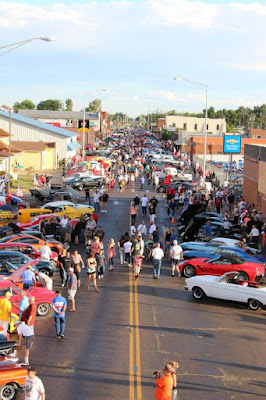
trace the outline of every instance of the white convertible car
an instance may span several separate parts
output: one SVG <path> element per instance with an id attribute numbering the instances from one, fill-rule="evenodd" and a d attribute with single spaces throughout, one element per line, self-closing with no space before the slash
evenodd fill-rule
<path id="1" fill-rule="evenodd" d="M 186 279 L 185 289 L 192 292 L 193 297 L 198 300 L 202 299 L 205 296 L 221 299 L 239 302 L 247 303 L 250 309 L 256 310 L 266 305 L 266 284 L 263 284 L 255 282 L 250 282 L 241 280 L 238 272 L 229 272 L 221 276 L 211 276 L 207 275 L 203 276 L 196 276 Z"/>

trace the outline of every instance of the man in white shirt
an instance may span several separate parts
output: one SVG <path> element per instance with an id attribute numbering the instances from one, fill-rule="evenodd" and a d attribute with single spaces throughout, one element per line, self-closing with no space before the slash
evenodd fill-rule
<path id="1" fill-rule="evenodd" d="M 259 236 L 260 234 L 258 228 L 257 229 L 256 225 L 252 225 L 252 228 L 250 234 L 247 236 L 251 239 L 249 240 L 254 243 L 254 246 L 257 250 L 258 248 Z"/>
<path id="2" fill-rule="evenodd" d="M 130 265 L 131 261 L 131 250 L 132 244 L 128 239 L 128 241 L 124 243 L 123 248 L 125 256 L 125 263 L 129 265 Z"/>
<path id="3" fill-rule="evenodd" d="M 156 226 L 152 220 L 150 223 L 149 235 L 152 235 L 155 230 L 156 230 Z"/>
<path id="4" fill-rule="evenodd" d="M 41 379 L 36 376 L 36 371 L 34 368 L 30 367 L 28 370 L 28 374 L 25 383 L 25 391 L 23 396 L 22 394 L 22 400 L 45 400 L 45 391 L 44 386 L 41 380 Z"/>
<path id="5" fill-rule="evenodd" d="M 142 235 L 142 239 L 143 237 L 144 239 L 147 234 L 147 228 L 145 224 L 144 220 L 142 220 L 140 225 L 139 225 L 137 229 L 138 233 L 139 233 Z"/>
<path id="6" fill-rule="evenodd" d="M 25 324 L 25 322 L 17 321 L 16 321 L 14 325 L 16 326 L 17 330 L 18 337 L 18 341 L 17 348 L 21 350 L 22 344 L 21 345 L 23 336 L 25 339 L 25 352 L 24 365 L 29 365 L 29 358 L 30 348 L 32 347 L 34 339 L 34 326 Z"/>
<path id="7" fill-rule="evenodd" d="M 60 222 L 61 230 L 61 234 L 64 239 L 65 236 L 65 228 L 68 221 L 68 216 L 66 215 L 64 215 Z"/>
<path id="8" fill-rule="evenodd" d="M 153 249 L 152 254 L 153 259 L 154 275 L 154 279 L 159 279 L 160 275 L 160 271 L 161 267 L 162 259 L 164 257 L 164 253 L 162 249 L 160 247 L 160 243 L 156 243 L 156 247 Z"/>
<path id="9" fill-rule="evenodd" d="M 96 192 L 93 193 L 93 198 L 95 211 L 100 211 L 100 202 L 99 197 L 100 199 L 100 195 L 97 189 Z"/>
<path id="10" fill-rule="evenodd" d="M 142 215 L 146 215 L 147 213 L 147 209 L 149 202 L 148 198 L 147 197 L 145 193 L 144 195 L 141 199 L 142 211 Z"/>
<path id="11" fill-rule="evenodd" d="M 172 263 L 172 277 L 176 276 L 175 275 L 175 271 L 177 271 L 177 276 L 180 276 L 179 264 L 180 260 L 183 260 L 183 250 L 181 246 L 179 246 L 177 240 L 173 240 L 173 245 L 170 249 L 169 256 L 169 261 L 171 257 Z"/>
<path id="12" fill-rule="evenodd" d="M 135 226 L 135 222 L 132 222 L 131 229 L 131 237 L 134 238 L 136 234 L 137 231 Z"/>
<path id="13" fill-rule="evenodd" d="M 40 251 L 41 259 L 42 260 L 46 261 L 50 261 L 50 259 L 52 255 L 52 253 L 50 247 L 48 245 L 47 241 L 45 241 L 45 245 L 42 247 Z"/>

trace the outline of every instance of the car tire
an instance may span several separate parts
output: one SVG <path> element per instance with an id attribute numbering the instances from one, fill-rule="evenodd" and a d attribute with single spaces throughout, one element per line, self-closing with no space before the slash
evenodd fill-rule
<path id="1" fill-rule="evenodd" d="M 40 268 L 40 272 L 44 273 L 45 275 L 50 276 L 49 270 L 45 268 L 41 269 Z"/>
<path id="2" fill-rule="evenodd" d="M 196 275 L 196 272 L 195 267 L 189 264 L 188 264 L 184 266 L 182 270 L 182 275 L 186 277 L 187 278 L 188 278 L 192 277 Z"/>
<path id="3" fill-rule="evenodd" d="M 83 185 L 81 184 L 77 186 L 77 189 L 80 191 L 84 190 L 83 189 Z"/>
<path id="4" fill-rule="evenodd" d="M 50 307 L 48 303 L 40 303 L 37 307 L 37 312 L 38 316 L 44 317 L 44 316 L 48 315 L 49 311 L 50 311 Z"/>
<path id="5" fill-rule="evenodd" d="M 240 271 L 238 277 L 239 280 L 248 281 L 249 281 L 249 277 L 247 273 L 243 271 Z"/>
<path id="6" fill-rule="evenodd" d="M 261 306 L 261 304 L 258 300 L 254 299 L 249 299 L 248 301 L 248 305 L 250 309 L 254 311 L 258 310 Z"/>
<path id="7" fill-rule="evenodd" d="M 16 398 L 18 391 L 18 389 L 15 384 L 9 383 L 6 384 L 1 386 L 0 389 L 0 396 L 1 400 L 12 400 Z"/>
<path id="8" fill-rule="evenodd" d="M 192 290 L 192 294 L 194 298 L 194 299 L 199 300 L 200 300 L 205 297 L 205 294 L 203 290 L 199 287 L 194 287 Z"/>
<path id="9" fill-rule="evenodd" d="M 166 189 L 162 187 L 161 186 L 158 190 L 159 193 L 166 193 Z"/>

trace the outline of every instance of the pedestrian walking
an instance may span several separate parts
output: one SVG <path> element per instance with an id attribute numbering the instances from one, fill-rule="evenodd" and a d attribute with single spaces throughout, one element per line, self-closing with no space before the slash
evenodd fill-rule
<path id="1" fill-rule="evenodd" d="M 125 237 L 123 234 L 118 242 L 118 246 L 120 259 L 120 264 L 121 266 L 124 265 L 125 261 L 124 252 L 124 243 L 126 242 Z"/>
<path id="2" fill-rule="evenodd" d="M 104 250 L 102 249 L 100 249 L 100 253 L 95 256 L 97 264 L 97 268 L 98 276 L 99 279 L 103 279 L 104 275 L 104 272 L 106 264 L 106 259 L 104 254 Z"/>
<path id="3" fill-rule="evenodd" d="M 96 292 L 99 292 L 99 290 L 97 286 L 96 275 L 97 262 L 95 257 L 93 253 L 91 251 L 88 255 L 87 260 L 87 273 L 88 277 L 87 284 L 87 289 L 90 290 L 90 282 L 91 278 L 92 278 L 94 286 Z M 98 254 L 101 254 L 100 250 Z"/>
<path id="4" fill-rule="evenodd" d="M 136 237 L 135 236 L 137 231 L 135 226 L 135 222 L 132 222 L 131 225 L 130 233 L 132 238 Z"/>
<path id="5" fill-rule="evenodd" d="M 65 230 L 65 241 L 69 243 L 71 243 L 73 228 L 72 221 L 71 223 L 71 218 L 68 218 L 68 222 L 66 223 Z"/>
<path id="6" fill-rule="evenodd" d="M 177 372 L 176 374 L 178 367 L 179 369 L 179 363 L 174 361 L 170 361 L 168 364 L 172 367 L 172 370 L 171 375 L 173 379 L 172 397 L 171 400 L 176 400 L 178 399 L 177 386 Z"/>
<path id="7" fill-rule="evenodd" d="M 141 234 L 143 239 L 145 239 L 145 238 L 147 234 L 147 228 L 145 224 L 145 221 L 143 220 L 142 219 L 141 224 L 139 224 L 137 228 L 137 232 Z"/>
<path id="8" fill-rule="evenodd" d="M 85 202 L 89 204 L 90 206 L 90 189 L 86 187 L 85 190 Z"/>
<path id="9" fill-rule="evenodd" d="M 147 197 L 145 193 L 144 195 L 141 199 L 142 211 L 142 215 L 146 215 L 147 213 L 147 209 L 149 202 L 148 198 Z"/>
<path id="10" fill-rule="evenodd" d="M 153 204 L 150 204 L 149 209 L 150 223 L 152 220 L 153 224 L 155 222 L 156 214 L 156 209 Z"/>
<path id="11" fill-rule="evenodd" d="M 94 207 L 96 212 L 99 211 L 100 211 L 100 195 L 98 190 L 97 190 L 93 193 L 93 197 Z"/>
<path id="12" fill-rule="evenodd" d="M 125 262 L 129 267 L 131 263 L 131 251 L 132 243 L 129 238 L 128 238 L 126 242 L 124 243 L 123 248 L 124 248 Z"/>
<path id="13" fill-rule="evenodd" d="M 140 252 L 138 251 L 135 256 L 134 259 L 134 272 L 135 280 L 137 280 L 139 276 L 141 268 L 142 268 L 142 263 L 144 256 L 140 254 Z"/>
<path id="14" fill-rule="evenodd" d="M 101 249 L 103 249 L 103 245 L 101 241 L 100 243 L 100 239 L 96 234 L 94 237 L 94 240 L 91 245 L 91 250 L 95 256 L 96 255 L 99 254 Z"/>
<path id="15" fill-rule="evenodd" d="M 35 369 L 31 367 L 28 370 L 28 372 L 25 383 L 24 388 L 24 397 L 22 394 L 22 400 L 45 400 L 45 390 L 42 382 L 40 378 L 37 377 L 37 373 Z"/>
<path id="16" fill-rule="evenodd" d="M 83 241 L 84 239 L 84 234 L 86 226 L 86 221 L 84 215 L 81 215 L 76 225 L 75 224 L 74 232 L 75 244 L 78 245 L 80 240 Z"/>
<path id="17" fill-rule="evenodd" d="M 145 179 L 143 175 L 139 178 L 140 186 L 141 192 L 143 190 L 145 182 Z"/>
<path id="18" fill-rule="evenodd" d="M 68 299 L 69 299 L 71 303 L 71 307 L 69 309 L 70 312 L 75 311 L 75 297 L 77 290 L 77 278 L 75 274 L 74 273 L 74 268 L 70 267 L 68 271 L 68 279 L 67 283 L 68 293 Z"/>
<path id="19" fill-rule="evenodd" d="M 156 388 L 154 398 L 157 400 L 171 400 L 172 398 L 172 392 L 174 383 L 172 375 L 173 370 L 170 364 L 166 364 L 164 367 L 163 371 L 164 375 L 162 378 L 159 370 L 155 372 L 156 382 Z"/>
<path id="20" fill-rule="evenodd" d="M 65 298 L 61 296 L 61 291 L 57 289 L 56 293 L 56 297 L 53 299 L 52 304 L 52 308 L 54 311 L 54 317 L 56 333 L 57 338 L 64 338 L 65 328 L 65 313 L 67 306 L 67 302 Z"/>
<path id="21" fill-rule="evenodd" d="M 116 255 L 115 242 L 113 238 L 110 238 L 109 241 L 108 247 L 107 254 L 109 269 L 109 270 L 113 270 L 114 268 L 114 260 L 113 260 Z"/>
<path id="22" fill-rule="evenodd" d="M 130 210 L 131 222 L 134 223 L 135 223 L 136 219 L 136 218 L 138 215 L 138 211 L 136 207 L 134 202 L 132 202 L 131 205 Z"/>
<path id="23" fill-rule="evenodd" d="M 78 252 L 78 250 L 75 250 L 73 253 L 72 257 L 74 264 L 74 272 L 77 278 L 77 287 L 80 288 L 81 282 L 81 267 L 84 268 L 84 262 L 81 256 Z"/>
<path id="24" fill-rule="evenodd" d="M 109 199 L 109 196 L 106 192 L 105 190 L 101 197 L 102 207 L 102 212 L 107 212 L 107 207 Z"/>
<path id="25" fill-rule="evenodd" d="M 174 240 L 173 242 L 173 246 L 171 246 L 169 253 L 169 261 L 171 258 L 172 272 L 172 277 L 176 276 L 175 275 L 175 270 L 177 273 L 178 278 L 180 275 L 179 264 L 182 259 L 183 261 L 183 250 L 181 246 L 179 246 L 177 240 Z"/>
<path id="26" fill-rule="evenodd" d="M 154 275 L 154 279 L 159 279 L 160 275 L 160 271 L 161 267 L 162 259 L 164 257 L 164 253 L 162 249 L 160 247 L 160 243 L 157 243 L 155 248 L 153 249 L 152 254 L 153 261 Z"/>

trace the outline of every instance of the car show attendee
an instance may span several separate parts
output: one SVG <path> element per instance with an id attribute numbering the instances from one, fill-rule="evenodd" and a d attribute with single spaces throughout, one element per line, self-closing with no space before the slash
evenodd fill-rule
<path id="1" fill-rule="evenodd" d="M 88 241 L 88 240 L 93 238 L 94 232 L 96 228 L 96 222 L 92 216 L 91 214 L 87 222 L 84 234 L 85 240 L 85 246 Z"/>
<path id="2" fill-rule="evenodd" d="M 25 355 L 23 365 L 29 365 L 29 360 L 30 348 L 32 347 L 34 340 L 34 325 L 29 325 L 22 321 L 15 321 L 14 325 L 16 326 L 18 337 L 17 351 L 20 353 L 22 346 L 22 338 L 25 338 Z"/>
<path id="3" fill-rule="evenodd" d="M 70 312 L 75 311 L 75 297 L 77 290 L 77 278 L 75 274 L 74 273 L 74 267 L 73 269 L 72 267 L 68 269 L 68 279 L 67 283 L 68 295 L 68 299 L 69 299 L 71 303 L 71 307 L 69 309 Z"/>
<path id="4" fill-rule="evenodd" d="M 171 400 L 172 398 L 172 394 L 174 383 L 174 381 L 172 375 L 173 370 L 171 365 L 170 364 L 166 364 L 163 369 L 164 376 L 162 378 L 159 370 L 154 373 L 155 375 L 156 381 L 155 383 L 156 387 L 154 397 L 157 400 Z"/>
<path id="5" fill-rule="evenodd" d="M 142 215 L 146 215 L 147 213 L 147 209 L 149 202 L 149 201 L 147 197 L 145 193 L 141 199 L 142 213 Z"/>
<path id="6" fill-rule="evenodd" d="M 61 291 L 57 289 L 56 293 L 56 297 L 53 300 L 52 304 L 52 308 L 54 311 L 54 317 L 56 333 L 57 338 L 64 338 L 65 330 L 65 313 L 67 306 L 67 302 L 65 298 L 61 295 Z"/>
<path id="7" fill-rule="evenodd" d="M 41 248 L 40 252 L 41 260 L 48 261 L 50 261 L 51 256 L 52 258 L 52 253 L 47 241 L 45 241 L 45 245 Z"/>
<path id="8" fill-rule="evenodd" d="M 5 291 L 5 297 L 1 299 L 0 300 L 0 325 L 6 333 L 8 331 L 10 320 L 11 322 L 11 318 L 12 306 L 10 300 L 11 294 L 8 290 L 6 293 Z"/>
<path id="9" fill-rule="evenodd" d="M 37 377 L 37 373 L 35 369 L 31 366 L 28 370 L 28 374 L 25 383 L 24 393 L 22 396 L 22 400 L 45 400 L 45 391 L 44 386 L 40 378 Z"/>
<path id="10" fill-rule="evenodd" d="M 154 222 L 152 220 L 150 223 L 149 234 L 149 235 L 152 239 L 152 235 L 155 230 L 156 230 L 156 226 Z"/>
<path id="11" fill-rule="evenodd" d="M 34 326 L 36 317 L 36 313 L 37 309 L 34 296 L 30 296 L 29 299 L 29 305 L 24 311 L 21 316 L 21 321 L 25 322 L 26 324 L 30 326 Z"/>
<path id="12" fill-rule="evenodd" d="M 107 251 L 107 255 L 109 270 L 113 270 L 114 268 L 114 258 L 116 257 L 116 253 L 115 242 L 113 238 L 111 238 L 110 237 Z"/>
<path id="13" fill-rule="evenodd" d="M 68 218 L 68 222 L 66 223 L 65 230 L 65 241 L 71 243 L 72 238 L 73 226 L 71 220 L 71 218 Z"/>
<path id="14" fill-rule="evenodd" d="M 257 249 L 258 249 L 258 246 L 260 233 L 257 227 L 255 226 L 257 225 L 252 225 L 252 228 L 249 234 L 248 235 L 249 241 L 254 243 L 254 247 Z"/>
<path id="15" fill-rule="evenodd" d="M 62 238 L 65 238 L 65 230 L 68 220 L 68 218 L 66 214 L 65 214 L 61 220 L 60 222 L 61 228 L 61 234 Z"/>
<path id="16" fill-rule="evenodd" d="M 159 279 L 160 277 L 160 272 L 162 260 L 163 256 L 164 258 L 164 253 L 162 249 L 160 247 L 160 243 L 156 243 L 155 247 L 152 251 L 153 264 L 154 274 L 154 279 Z"/>
<path id="17" fill-rule="evenodd" d="M 20 293 L 21 299 L 19 305 L 19 316 L 21 317 L 22 314 L 29 305 L 29 300 L 25 291 L 23 289 Z"/>
<path id="18" fill-rule="evenodd" d="M 88 252 L 87 263 L 87 277 L 88 275 L 87 284 L 87 289 L 89 292 L 90 288 L 90 281 L 92 277 L 92 279 L 95 291 L 98 292 L 99 292 L 99 290 L 97 286 L 96 274 L 97 270 L 97 262 L 95 257 L 93 253 L 91 251 L 89 254 Z M 101 251 L 97 254 L 101 254 L 102 250 L 101 248 Z"/>
<path id="19" fill-rule="evenodd" d="M 107 212 L 107 207 L 109 199 L 109 195 L 105 192 L 107 191 L 104 191 L 101 197 L 102 211 L 103 212 Z"/>
<path id="20" fill-rule="evenodd" d="M 178 244 L 177 240 L 174 240 L 173 243 L 173 247 L 172 245 L 169 251 L 169 261 L 171 258 L 172 273 L 172 277 L 176 276 L 175 275 L 175 271 L 177 272 L 177 276 L 180 277 L 179 262 L 183 260 L 183 251 L 181 246 L 179 245 Z"/>
<path id="21" fill-rule="evenodd" d="M 41 283 L 41 285 L 49 290 L 52 290 L 53 286 L 53 281 L 49 276 L 44 273 L 40 271 L 36 271 L 35 274 L 36 279 Z"/>
<path id="22" fill-rule="evenodd" d="M 145 224 L 145 221 L 143 220 L 142 219 L 141 224 L 139 224 L 137 228 L 137 232 L 141 234 L 143 239 L 145 239 L 145 238 L 147 235 L 147 228 Z"/>
<path id="23" fill-rule="evenodd" d="M 74 272 L 77 278 L 77 284 L 78 288 L 80 287 L 81 283 L 81 268 L 84 268 L 84 262 L 81 256 L 78 252 L 78 250 L 74 250 L 72 257 L 74 264 Z"/>
<path id="24" fill-rule="evenodd" d="M 34 273 L 32 270 L 32 267 L 29 265 L 26 270 L 23 271 L 20 275 L 20 276 L 22 279 L 23 284 L 23 288 L 24 290 L 28 289 L 33 286 L 36 286 L 35 274 Z"/>
<path id="25" fill-rule="evenodd" d="M 104 273 L 106 265 L 106 257 L 105 257 L 103 248 L 101 248 L 99 254 L 97 254 L 96 253 L 95 258 L 97 262 L 97 265 L 98 279 L 103 279 L 104 275 Z"/>

